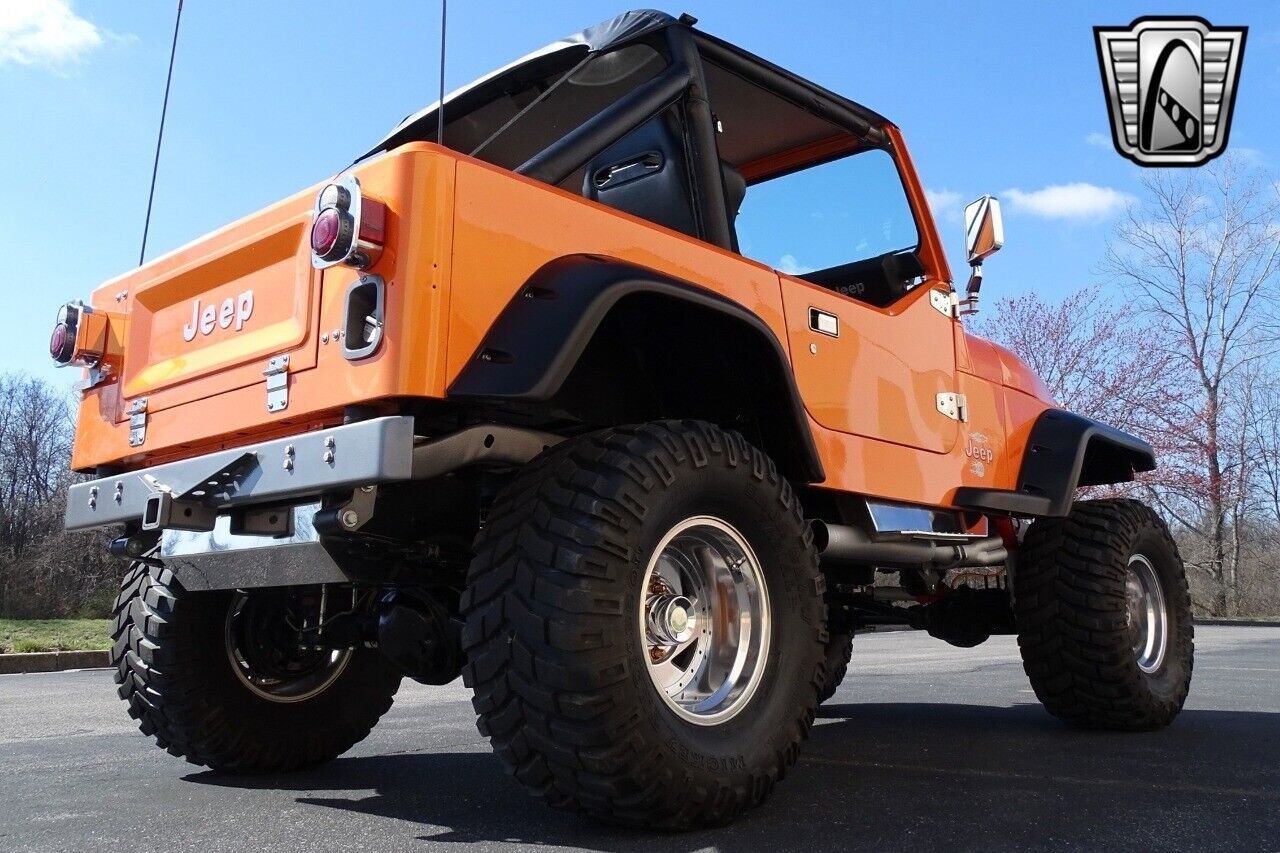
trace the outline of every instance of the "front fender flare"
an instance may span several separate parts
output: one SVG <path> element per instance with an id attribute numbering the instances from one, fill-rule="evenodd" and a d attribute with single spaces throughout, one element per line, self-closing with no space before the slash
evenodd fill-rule
<path id="1" fill-rule="evenodd" d="M 1152 447 L 1141 439 L 1095 420 L 1060 409 L 1050 409 L 1041 413 L 1032 427 L 1021 464 L 1015 491 L 1006 491 L 964 487 L 956 490 L 954 503 L 963 508 L 1019 515 L 1064 517 L 1069 514 L 1078 487 L 1133 481 L 1135 473 L 1155 470 L 1156 462 Z"/>

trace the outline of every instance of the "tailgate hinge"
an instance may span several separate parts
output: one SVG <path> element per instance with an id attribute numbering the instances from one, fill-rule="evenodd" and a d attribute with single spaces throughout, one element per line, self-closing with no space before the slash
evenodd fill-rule
<path id="1" fill-rule="evenodd" d="M 951 318 L 959 318 L 959 296 L 953 291 L 944 291 L 937 289 L 930 289 L 929 298 L 931 306 L 945 316 Z"/>
<path id="2" fill-rule="evenodd" d="M 267 366 L 263 372 L 266 377 L 266 404 L 268 412 L 278 412 L 287 408 L 289 400 L 288 377 L 288 371 L 290 360 L 289 355 L 282 355 L 271 358 L 268 362 Z"/>
<path id="3" fill-rule="evenodd" d="M 130 431 L 128 440 L 131 447 L 141 446 L 145 442 L 147 421 L 147 397 L 136 399 L 130 403 L 128 410 Z"/>
<path id="4" fill-rule="evenodd" d="M 962 422 L 968 422 L 967 399 L 964 394 L 953 392 L 941 392 L 936 395 L 936 405 L 939 412 L 950 419 Z"/>

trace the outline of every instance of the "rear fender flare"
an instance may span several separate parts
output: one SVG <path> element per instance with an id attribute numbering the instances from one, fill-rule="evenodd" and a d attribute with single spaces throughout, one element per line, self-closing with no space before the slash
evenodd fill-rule
<path id="1" fill-rule="evenodd" d="M 797 443 L 796 454 L 801 463 L 800 477 L 808 482 L 820 482 L 825 476 L 786 351 L 769 326 L 755 314 L 729 299 L 659 272 L 601 256 L 583 254 L 560 257 L 537 270 L 495 320 L 472 357 L 448 389 L 449 398 L 530 403 L 547 402 L 555 396 L 579 360 L 603 320 L 622 298 L 640 293 L 652 294 L 714 311 L 740 325 L 746 334 L 753 335 L 773 354 L 787 390 L 786 399 L 779 401 L 790 438 Z"/>

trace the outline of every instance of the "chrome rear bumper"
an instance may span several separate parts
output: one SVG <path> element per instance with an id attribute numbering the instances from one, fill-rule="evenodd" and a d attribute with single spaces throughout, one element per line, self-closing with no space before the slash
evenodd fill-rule
<path id="1" fill-rule="evenodd" d="M 72 485 L 69 489 L 64 527 L 72 531 L 125 522 L 143 521 L 149 505 L 154 513 L 159 503 L 156 496 L 165 496 L 166 515 L 174 513 L 174 523 L 163 523 L 170 519 L 151 519 L 153 527 L 213 528 L 213 519 L 223 510 L 250 504 L 281 503 L 357 486 L 409 480 L 413 475 L 415 437 L 412 416 L 388 416 L 219 452 Z M 189 520 L 194 512 L 209 521 L 205 524 L 181 521 L 183 512 Z"/>
<path id="2" fill-rule="evenodd" d="M 361 537 L 360 529 L 375 513 L 379 484 L 428 480 L 474 465 L 505 468 L 524 464 L 561 439 L 556 435 L 496 424 L 476 425 L 433 440 L 415 436 L 411 416 L 391 416 L 256 444 L 77 484 L 69 489 L 65 525 L 70 531 L 132 521 L 142 528 L 116 540 L 122 556 L 159 560 L 189 591 L 340 583 L 371 576 L 367 550 L 346 547 Z M 375 550 L 372 565 L 374 577 L 384 563 Z M 321 511 L 324 496 L 329 495 L 328 508 Z"/>

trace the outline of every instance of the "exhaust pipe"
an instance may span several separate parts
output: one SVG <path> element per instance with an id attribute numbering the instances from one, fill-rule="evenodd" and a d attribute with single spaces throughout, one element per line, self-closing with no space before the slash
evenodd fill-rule
<path id="1" fill-rule="evenodd" d="M 825 565 L 868 565 L 901 568 L 935 568 L 942 569 L 997 566 L 1007 561 L 1008 551 L 999 535 L 952 542 L 921 540 L 874 541 L 861 529 L 853 526 L 832 524 L 816 520 L 811 522 L 815 544 Z"/>

